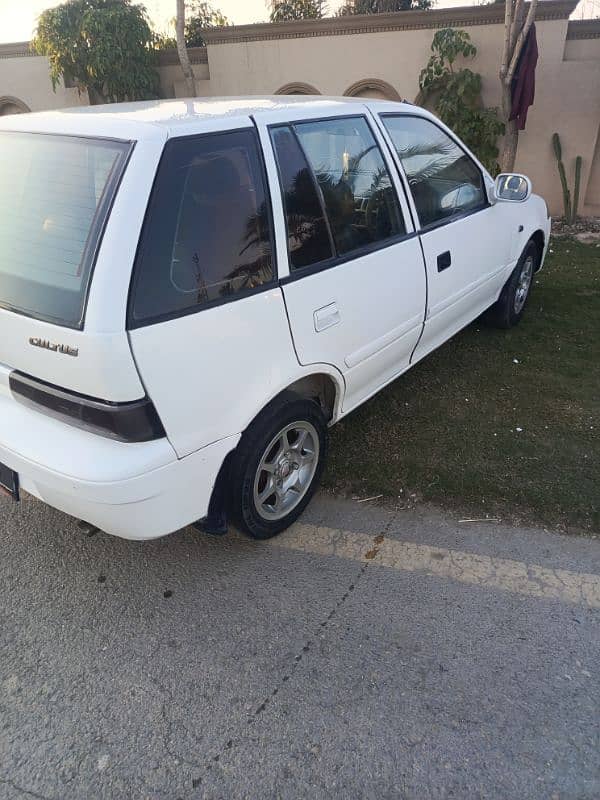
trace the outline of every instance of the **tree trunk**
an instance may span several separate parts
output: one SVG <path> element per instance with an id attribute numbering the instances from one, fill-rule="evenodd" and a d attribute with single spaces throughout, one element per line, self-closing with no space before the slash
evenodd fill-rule
<path id="1" fill-rule="evenodd" d="M 518 131 L 516 121 L 514 120 L 507 122 L 506 127 L 500 165 L 501 172 L 506 173 L 510 173 L 514 172 L 518 143 Z"/>
<path id="2" fill-rule="evenodd" d="M 193 70 L 190 62 L 185 41 L 185 0 L 177 0 L 176 33 L 177 45 L 177 49 L 181 67 L 185 78 L 188 96 L 193 97 L 197 96 L 197 92 Z"/>
<path id="3" fill-rule="evenodd" d="M 510 84 L 503 84 L 502 91 L 502 106 L 503 116 L 505 123 L 505 133 L 500 160 L 500 166 L 501 172 L 506 173 L 513 172 L 515 163 L 518 144 L 518 132 L 516 120 L 509 120 L 512 102 L 512 96 Z"/>
<path id="4" fill-rule="evenodd" d="M 499 73 L 502 89 L 502 102 L 503 120 L 505 124 L 505 133 L 503 145 L 500 157 L 501 172 L 512 172 L 514 168 L 518 145 L 518 130 L 516 120 L 509 120 L 512 107 L 512 80 L 514 76 L 518 60 L 535 16 L 538 0 L 530 0 L 526 18 L 524 0 L 505 0 L 505 22 L 503 55 Z"/>
<path id="5" fill-rule="evenodd" d="M 88 86 L 87 89 L 89 101 L 90 105 L 98 105 L 107 103 L 107 99 L 100 89 L 94 86 Z"/>

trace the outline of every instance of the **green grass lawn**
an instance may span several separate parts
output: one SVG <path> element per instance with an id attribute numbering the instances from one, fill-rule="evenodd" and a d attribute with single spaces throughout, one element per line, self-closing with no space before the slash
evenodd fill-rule
<path id="1" fill-rule="evenodd" d="M 331 455 L 324 484 L 338 491 L 363 497 L 374 494 L 410 503 L 410 495 L 481 516 L 488 514 L 600 532 L 600 246 L 581 244 L 571 239 L 553 239 L 544 270 L 537 275 L 524 320 L 510 331 L 492 329 L 476 321 L 332 429 Z"/>

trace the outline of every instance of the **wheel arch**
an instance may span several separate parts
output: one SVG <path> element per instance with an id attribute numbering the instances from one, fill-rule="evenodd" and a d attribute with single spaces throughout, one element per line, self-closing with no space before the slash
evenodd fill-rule
<path id="1" fill-rule="evenodd" d="M 532 234 L 528 240 L 531 241 L 535 244 L 538 250 L 538 262 L 536 266 L 536 273 L 541 268 L 546 241 L 545 240 L 545 233 L 540 229 L 536 229 Z"/>
<path id="2" fill-rule="evenodd" d="M 321 408 L 329 424 L 335 423 L 340 416 L 345 389 L 345 383 L 342 373 L 336 369 L 333 365 L 318 363 L 301 367 L 287 376 L 277 385 L 272 387 L 270 394 L 264 398 L 260 408 L 255 409 L 242 430 L 246 430 L 267 407 L 287 392 L 292 392 L 304 398 L 318 401 Z"/>
<path id="3" fill-rule="evenodd" d="M 329 365 L 314 365 L 292 380 L 287 381 L 285 385 L 278 388 L 273 394 L 252 417 L 244 428 L 244 432 L 253 424 L 256 419 L 284 394 L 291 392 L 301 397 L 318 402 L 329 425 L 334 424 L 340 415 L 345 387 L 344 377 Z M 228 496 L 228 487 L 230 480 L 230 471 L 239 446 L 239 442 L 226 456 L 218 472 L 211 494 L 207 516 L 196 524 L 203 532 L 222 534 L 227 530 Z"/>
<path id="4" fill-rule="evenodd" d="M 317 372 L 308 374 L 297 379 L 278 394 L 274 399 L 275 400 L 285 392 L 292 392 L 300 397 L 316 401 L 319 405 L 328 423 L 332 423 L 337 416 L 341 403 L 341 389 L 339 385 L 329 373 Z"/>

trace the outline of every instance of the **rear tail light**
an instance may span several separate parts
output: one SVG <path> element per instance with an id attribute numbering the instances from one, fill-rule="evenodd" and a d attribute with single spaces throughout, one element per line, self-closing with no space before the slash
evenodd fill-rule
<path id="1" fill-rule="evenodd" d="M 10 388 L 16 399 L 65 422 L 106 437 L 125 442 L 143 442 L 165 437 L 165 432 L 159 417 L 150 399 L 146 398 L 131 402 L 115 403 L 96 399 L 60 388 L 18 372 L 14 370 L 9 377 Z"/>

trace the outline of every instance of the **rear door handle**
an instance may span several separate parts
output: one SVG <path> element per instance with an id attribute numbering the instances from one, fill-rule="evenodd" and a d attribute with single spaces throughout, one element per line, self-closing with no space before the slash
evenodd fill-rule
<path id="1" fill-rule="evenodd" d="M 314 327 L 316 332 L 320 332 L 328 328 L 336 325 L 340 323 L 341 319 L 340 313 L 336 303 L 333 302 L 315 311 L 313 316 L 314 320 Z"/>
<path id="2" fill-rule="evenodd" d="M 451 254 L 449 250 L 437 256 L 437 267 L 438 273 L 450 267 L 451 265 Z"/>

